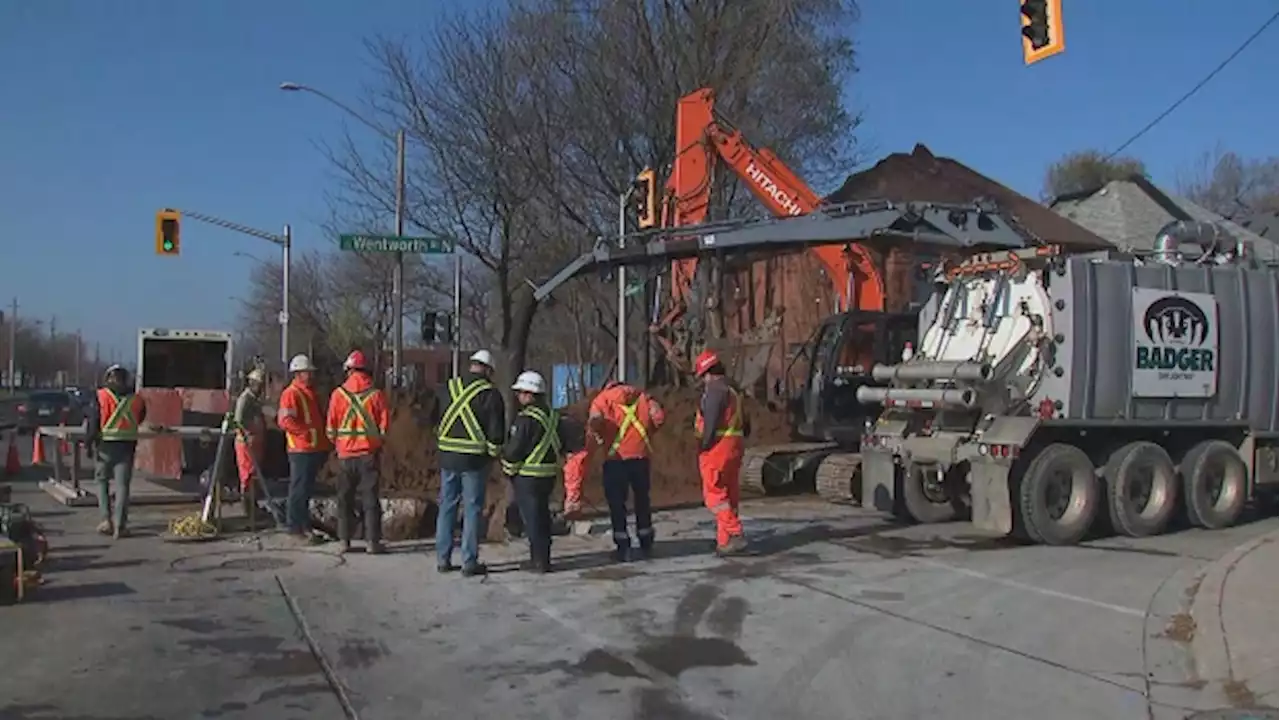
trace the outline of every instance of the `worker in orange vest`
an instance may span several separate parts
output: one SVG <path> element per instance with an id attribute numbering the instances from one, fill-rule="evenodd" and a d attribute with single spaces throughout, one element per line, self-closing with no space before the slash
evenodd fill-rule
<path id="1" fill-rule="evenodd" d="M 311 542 L 310 500 L 318 476 L 329 455 L 331 447 L 325 428 L 325 409 L 313 386 L 313 374 L 316 369 L 307 355 L 299 354 L 290 360 L 289 369 L 294 378 L 282 392 L 277 413 L 277 423 L 285 434 L 290 471 L 289 485 L 286 506 L 286 523 L 289 535 L 298 541 Z"/>
<path id="2" fill-rule="evenodd" d="M 146 416 L 146 405 L 142 398 L 134 394 L 128 371 L 119 365 L 113 365 L 105 371 L 104 386 L 97 390 L 92 406 L 86 414 L 86 445 L 93 450 L 95 457 L 95 478 L 98 489 L 98 503 L 101 521 L 96 529 L 100 534 L 113 536 L 116 540 L 128 536 L 128 509 L 131 483 L 139 429 Z M 114 477 L 116 488 L 114 519 L 111 506 L 110 482 Z"/>
<path id="3" fill-rule="evenodd" d="M 380 453 L 389 424 L 389 410 L 385 394 L 373 385 L 364 354 L 358 350 L 350 353 L 343 365 L 347 376 L 343 384 L 334 390 L 330 396 L 326 422 L 326 434 L 333 443 L 341 464 L 338 480 L 338 531 L 343 553 L 350 552 L 355 499 L 358 492 L 362 501 L 366 553 L 379 554 L 385 552 L 381 539 L 381 508 L 379 500 L 379 467 Z"/>
<path id="4" fill-rule="evenodd" d="M 264 477 L 255 477 L 262 463 L 266 429 L 263 404 L 266 376 L 262 369 L 256 367 L 247 374 L 245 387 L 236 400 L 233 415 L 236 429 L 234 446 L 242 505 L 246 518 L 251 516 L 251 507 L 256 500 L 255 496 L 263 493 Z"/>
<path id="5" fill-rule="evenodd" d="M 710 350 L 704 350 L 695 360 L 695 376 L 703 380 L 704 390 L 695 419 L 695 430 L 699 439 L 698 461 L 705 505 L 714 514 L 717 528 L 716 554 L 723 556 L 739 554 L 746 550 L 747 545 L 738 513 L 740 494 L 740 472 L 744 447 L 744 438 L 749 432 L 749 424 L 744 411 L 741 395 L 729 384 L 718 356 Z"/>
<path id="6" fill-rule="evenodd" d="M 651 452 L 650 437 L 665 422 L 665 412 L 659 403 L 648 394 L 628 384 L 612 381 L 593 399 L 589 407 L 588 426 L 592 438 L 597 445 L 606 446 L 602 472 L 604 491 L 609 507 L 613 538 L 615 544 L 614 561 L 627 562 L 631 557 L 631 541 L 628 529 L 627 491 L 634 496 L 636 534 L 641 560 L 651 557 L 654 538 L 652 522 L 650 459 Z"/>

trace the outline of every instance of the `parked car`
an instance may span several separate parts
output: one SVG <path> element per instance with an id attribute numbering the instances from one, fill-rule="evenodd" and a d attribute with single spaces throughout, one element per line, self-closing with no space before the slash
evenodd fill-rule
<path id="1" fill-rule="evenodd" d="M 32 433 L 36 427 L 64 424 L 70 426 L 83 424 L 84 409 L 69 392 L 58 390 L 40 390 L 31 392 L 28 396 L 19 402 L 17 408 L 17 425 L 20 433 Z"/>

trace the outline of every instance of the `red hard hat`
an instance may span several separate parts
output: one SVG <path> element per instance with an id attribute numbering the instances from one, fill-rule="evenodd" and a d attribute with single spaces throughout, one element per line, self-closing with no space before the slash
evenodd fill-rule
<path id="1" fill-rule="evenodd" d="M 362 351 L 356 350 L 350 353 L 344 362 L 343 369 L 356 369 L 363 370 L 367 368 L 365 357 Z"/>
<path id="2" fill-rule="evenodd" d="M 705 350 L 696 357 L 694 368 L 695 376 L 700 377 L 713 367 L 717 365 L 720 361 L 717 355 L 712 350 Z"/>

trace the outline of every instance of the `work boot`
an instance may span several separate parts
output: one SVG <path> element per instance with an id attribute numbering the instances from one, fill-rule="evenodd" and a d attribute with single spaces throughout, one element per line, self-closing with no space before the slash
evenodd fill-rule
<path id="1" fill-rule="evenodd" d="M 464 566 L 461 571 L 462 576 L 466 577 L 483 576 L 488 574 L 488 567 L 483 563 L 478 563 L 468 566 Z"/>
<path id="2" fill-rule="evenodd" d="M 638 559 L 646 561 L 652 559 L 653 548 L 651 543 L 647 544 L 642 543 L 639 547 L 636 556 Z"/>
<path id="3" fill-rule="evenodd" d="M 627 563 L 630 559 L 630 548 L 625 546 L 618 546 L 611 554 L 612 560 L 617 563 Z"/>
<path id="4" fill-rule="evenodd" d="M 747 550 L 748 544 L 746 539 L 743 535 L 733 536 L 723 545 L 717 547 L 716 554 L 721 557 L 727 557 L 741 555 Z"/>
<path id="5" fill-rule="evenodd" d="M 96 529 L 99 534 L 110 536 L 114 535 L 114 529 L 112 521 L 108 520 L 104 520 L 99 523 Z"/>
<path id="6" fill-rule="evenodd" d="M 120 526 L 115 528 L 113 535 L 113 538 L 117 540 L 124 538 L 130 537 L 131 533 L 125 526 Z"/>
<path id="7" fill-rule="evenodd" d="M 443 574 L 455 572 L 459 569 L 458 566 L 449 561 L 447 562 L 437 564 L 437 572 Z"/>
<path id="8" fill-rule="evenodd" d="M 545 574 L 550 572 L 550 566 L 539 561 L 530 560 L 521 561 L 519 568 L 523 571 L 535 574 Z"/>
<path id="9" fill-rule="evenodd" d="M 386 554 L 387 550 L 384 544 L 380 542 L 372 542 L 367 545 L 366 550 L 366 554 L 373 555 L 381 555 Z"/>

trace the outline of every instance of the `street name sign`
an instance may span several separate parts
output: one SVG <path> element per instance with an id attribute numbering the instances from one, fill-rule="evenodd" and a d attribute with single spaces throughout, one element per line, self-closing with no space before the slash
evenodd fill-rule
<path id="1" fill-rule="evenodd" d="M 340 239 L 340 249 L 344 251 L 365 252 L 382 252 L 391 253 L 395 252 L 425 254 L 449 254 L 455 251 L 454 239 L 443 237 L 416 237 L 385 235 L 355 234 L 341 234 Z"/>

